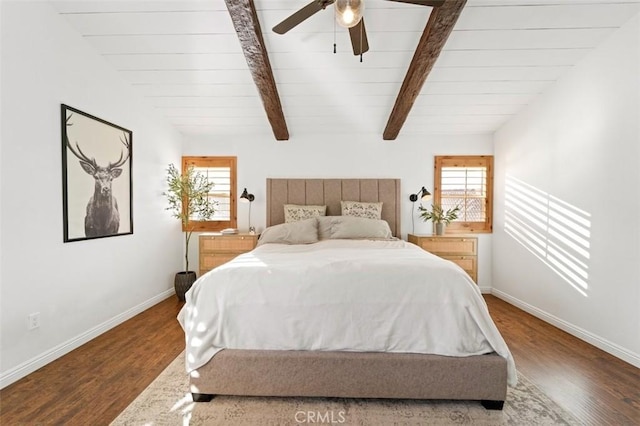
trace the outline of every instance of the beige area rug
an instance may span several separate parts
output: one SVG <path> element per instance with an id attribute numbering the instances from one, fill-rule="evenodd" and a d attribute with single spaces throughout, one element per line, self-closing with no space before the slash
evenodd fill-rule
<path id="1" fill-rule="evenodd" d="M 310 425 L 324 424 L 343 425 L 446 425 L 464 424 L 479 425 L 580 425 L 574 418 L 547 397 L 524 377 L 520 374 L 518 386 L 509 389 L 503 411 L 486 410 L 479 402 L 402 400 L 349 399 L 341 398 L 280 398 L 219 396 L 206 403 L 194 403 L 188 390 L 188 377 L 184 370 L 184 353 L 178 357 L 113 421 L 112 425 Z"/>

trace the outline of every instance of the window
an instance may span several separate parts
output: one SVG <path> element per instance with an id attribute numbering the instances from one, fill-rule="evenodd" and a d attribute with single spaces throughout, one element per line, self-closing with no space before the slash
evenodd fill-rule
<path id="1" fill-rule="evenodd" d="M 434 204 L 440 204 L 445 210 L 460 206 L 460 213 L 457 219 L 447 226 L 446 233 L 492 233 L 493 174 L 493 156 L 436 156 L 434 161 L 435 173 Z"/>
<path id="2" fill-rule="evenodd" d="M 191 224 L 194 225 L 194 230 L 199 232 L 204 231 L 219 231 L 226 228 L 233 228 L 237 227 L 236 205 L 236 157 L 182 157 L 182 171 L 186 170 L 187 167 L 192 166 L 200 173 L 206 176 L 208 180 L 215 183 L 209 194 L 209 199 L 213 202 L 217 202 L 217 207 L 214 216 L 208 220 L 204 221 L 196 217 L 191 218 Z"/>

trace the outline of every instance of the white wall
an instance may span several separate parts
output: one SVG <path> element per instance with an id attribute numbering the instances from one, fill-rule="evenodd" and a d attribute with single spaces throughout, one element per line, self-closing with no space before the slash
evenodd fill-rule
<path id="1" fill-rule="evenodd" d="M 1 85 L 2 89 L 1 222 L 1 368 L 0 385 L 5 386 L 138 312 L 172 294 L 173 274 L 181 268 L 182 237 L 179 224 L 164 209 L 164 170 L 169 162 L 180 162 L 182 137 L 164 123 L 142 100 L 66 23 L 46 2 L 23 2 L 1 1 Z M 133 204 L 134 234 L 130 235 L 63 244 L 60 106 L 62 102 L 133 131 Z M 35 311 L 41 313 L 40 329 L 27 331 L 27 316 Z"/>
<path id="2" fill-rule="evenodd" d="M 272 135 L 260 135 L 253 138 L 241 137 L 237 139 L 214 140 L 207 138 L 187 138 L 184 145 L 184 155 L 229 155 L 238 157 L 238 189 L 246 188 L 257 197 L 251 208 L 251 223 L 259 231 L 265 228 L 266 220 L 266 178 L 292 177 L 297 178 L 401 178 L 402 195 L 406 202 L 402 206 L 402 230 L 403 238 L 412 231 L 410 194 L 415 193 L 424 185 L 428 190 L 433 191 L 433 156 L 438 155 L 470 155 L 493 154 L 492 137 L 488 135 L 464 135 L 456 136 L 434 135 L 400 135 L 396 141 L 383 141 L 381 134 L 363 134 L 357 135 L 327 134 L 325 129 L 322 135 L 314 135 L 313 129 L 302 135 L 293 135 L 289 141 L 281 142 L 275 141 Z M 486 290 L 491 286 L 491 234 L 479 234 L 479 286 Z M 238 228 L 242 231 L 248 229 L 248 204 L 238 203 Z M 431 222 L 423 223 L 416 214 L 415 221 L 415 234 L 431 234 Z M 189 261 L 197 265 L 197 244 L 193 245 Z"/>
<path id="3" fill-rule="evenodd" d="M 637 15 L 572 69 L 535 103 L 497 132 L 494 139 L 496 167 L 496 220 L 494 224 L 493 257 L 494 290 L 500 296 L 586 340 L 640 367 L 640 187 L 640 23 Z M 536 228 L 535 222 L 546 221 L 546 212 L 535 208 L 545 202 L 551 202 L 550 232 L 541 231 L 546 225 Z M 540 231 L 526 234 L 517 219 L 533 212 L 539 214 L 523 221 Z M 562 278 L 561 257 L 575 256 L 566 279 Z M 505 231 L 505 225 L 520 232 L 520 240 L 526 235 L 524 245 Z M 534 245 L 550 243 L 549 250 L 535 257 Z M 555 207 L 562 202 L 566 203 L 560 211 Z M 567 238 L 574 241 L 572 246 L 565 243 Z M 581 240 L 573 237 L 582 231 Z"/>

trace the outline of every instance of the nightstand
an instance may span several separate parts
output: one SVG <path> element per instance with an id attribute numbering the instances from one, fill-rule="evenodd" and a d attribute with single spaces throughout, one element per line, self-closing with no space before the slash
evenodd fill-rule
<path id="1" fill-rule="evenodd" d="M 209 233 L 205 233 L 199 235 L 199 275 L 201 276 L 210 270 L 231 260 L 239 255 L 255 249 L 259 235 L 245 233 L 231 234 Z"/>
<path id="2" fill-rule="evenodd" d="M 477 283 L 477 237 L 461 236 L 440 236 L 432 235 L 424 236 L 408 234 L 408 241 L 437 256 L 452 261 L 460 266 L 469 274 L 473 281 Z"/>

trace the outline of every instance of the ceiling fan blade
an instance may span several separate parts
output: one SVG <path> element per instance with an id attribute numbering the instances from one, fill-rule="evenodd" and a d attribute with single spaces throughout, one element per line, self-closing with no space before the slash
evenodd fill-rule
<path id="1" fill-rule="evenodd" d="M 446 0 L 389 0 L 387 1 L 392 1 L 411 4 L 425 6 L 438 7 L 443 5 L 445 1 Z"/>
<path id="2" fill-rule="evenodd" d="M 328 1 L 321 1 L 315 0 L 291 15 L 275 26 L 273 27 L 273 31 L 279 34 L 284 34 L 296 26 L 316 13 L 322 10 L 334 2 L 334 0 Z"/>
<path id="3" fill-rule="evenodd" d="M 358 24 L 353 27 L 349 28 L 349 30 L 353 51 L 354 55 L 360 55 L 368 51 L 369 47 L 364 22 L 364 18 L 362 18 Z"/>

